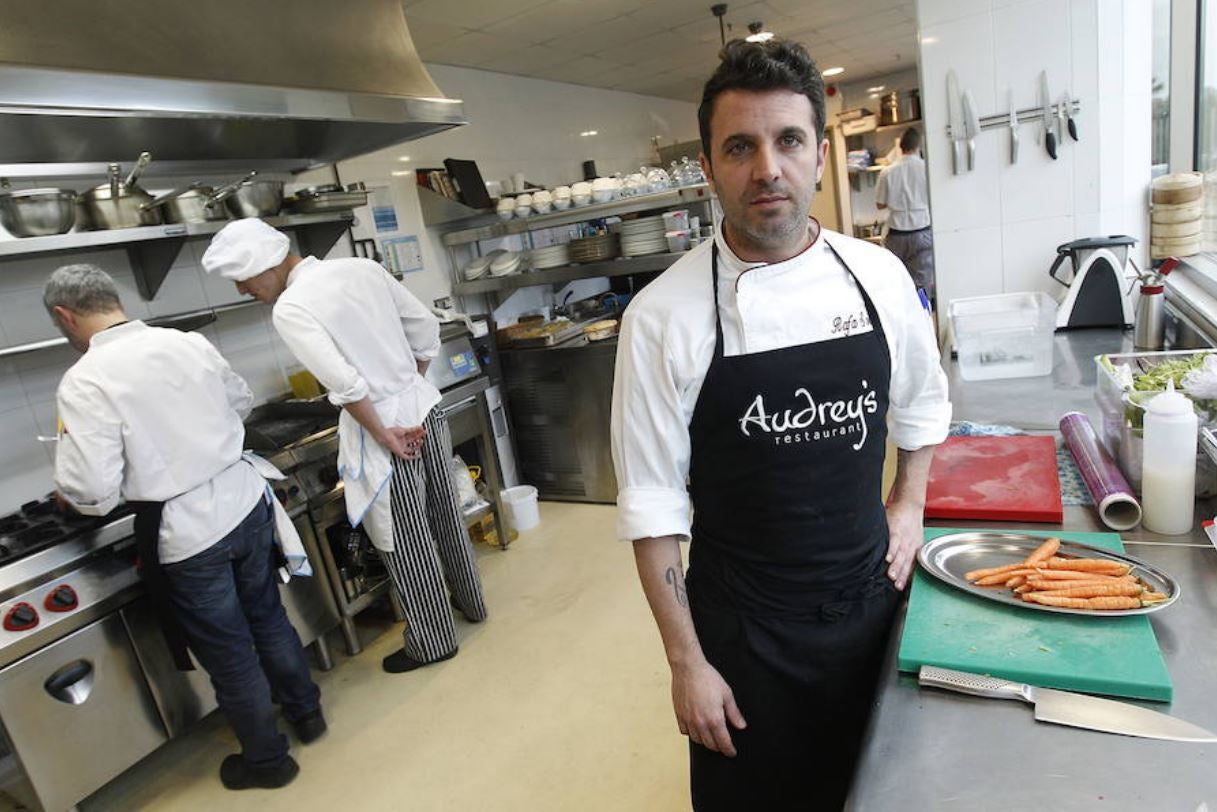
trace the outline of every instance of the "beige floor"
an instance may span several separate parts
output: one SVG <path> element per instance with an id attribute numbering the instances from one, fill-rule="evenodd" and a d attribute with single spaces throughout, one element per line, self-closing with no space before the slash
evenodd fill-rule
<path id="1" fill-rule="evenodd" d="M 668 675 L 657 634 L 636 579 L 630 548 L 613 540 L 613 507 L 542 503 L 542 526 L 521 536 L 506 553 L 480 547 L 479 559 L 491 617 L 479 627 L 459 622 L 460 652 L 455 659 L 405 676 L 381 672 L 380 658 L 400 646 L 399 626 L 372 623 L 362 626 L 369 643 L 359 657 L 346 658 L 335 633 L 336 669 L 318 676 L 331 731 L 313 746 L 292 748 L 303 770 L 293 785 L 278 791 L 227 792 L 216 776 L 221 758 L 235 749 L 235 739 L 215 713 L 188 735 L 160 749 L 80 805 L 85 812 L 117 810 L 402 810 L 529 810 L 688 810 L 686 743 L 677 733 L 670 708 Z"/>

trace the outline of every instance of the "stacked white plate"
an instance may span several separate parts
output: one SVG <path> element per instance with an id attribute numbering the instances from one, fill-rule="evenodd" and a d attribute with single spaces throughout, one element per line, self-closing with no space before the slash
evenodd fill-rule
<path id="1" fill-rule="evenodd" d="M 529 255 L 529 263 L 532 268 L 539 270 L 563 266 L 571 263 L 569 244 L 563 243 L 532 250 Z"/>
<path id="2" fill-rule="evenodd" d="M 520 252 L 508 251 L 504 251 L 492 261 L 489 266 L 489 273 L 491 277 L 501 277 L 509 275 L 519 270 L 522 263 L 523 254 Z"/>
<path id="3" fill-rule="evenodd" d="M 665 236 L 665 224 L 662 216 L 654 216 L 621 222 L 620 230 L 622 255 L 626 257 L 638 256 L 666 252 L 668 248 Z"/>
<path id="4" fill-rule="evenodd" d="M 498 249 L 480 257 L 476 257 L 463 268 L 463 275 L 467 281 L 473 281 L 484 277 L 490 270 L 492 263 L 503 254 L 508 252 Z"/>

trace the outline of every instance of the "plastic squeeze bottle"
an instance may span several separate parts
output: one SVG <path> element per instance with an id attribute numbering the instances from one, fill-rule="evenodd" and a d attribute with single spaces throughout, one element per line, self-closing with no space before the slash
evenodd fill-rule
<path id="1" fill-rule="evenodd" d="M 1144 422 L 1142 496 L 1145 528 L 1153 532 L 1168 535 L 1186 534 L 1192 530 L 1194 516 L 1196 459 L 1198 435 L 1198 419 L 1188 398 L 1174 389 L 1173 381 L 1168 381 L 1167 391 L 1148 401 Z"/>

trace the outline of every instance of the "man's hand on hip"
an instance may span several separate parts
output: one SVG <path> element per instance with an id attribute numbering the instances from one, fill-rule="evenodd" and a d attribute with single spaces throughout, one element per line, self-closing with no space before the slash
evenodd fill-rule
<path id="1" fill-rule="evenodd" d="M 420 458 L 427 433 L 424 427 L 386 427 L 380 441 L 392 454 L 406 460 L 415 460 Z"/>
<path id="2" fill-rule="evenodd" d="M 674 666 L 672 672 L 672 692 L 674 708 L 680 732 L 704 747 L 730 757 L 736 756 L 727 722 L 737 729 L 745 729 L 746 723 L 735 702 L 733 692 L 716 669 L 704 660 L 689 666 Z"/>

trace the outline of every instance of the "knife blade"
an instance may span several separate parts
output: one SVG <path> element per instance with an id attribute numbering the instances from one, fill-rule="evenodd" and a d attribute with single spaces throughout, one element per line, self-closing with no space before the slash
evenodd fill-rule
<path id="1" fill-rule="evenodd" d="M 964 120 L 964 132 L 967 143 L 967 171 L 973 171 L 975 164 L 975 139 L 979 133 L 979 124 L 973 99 L 969 91 L 964 91 L 962 95 L 962 109 Z"/>
<path id="2" fill-rule="evenodd" d="M 1066 91 L 1063 98 L 1064 110 L 1064 114 L 1067 124 L 1067 130 L 1071 138 L 1076 142 L 1079 140 L 1078 132 L 1073 113 L 1073 100 L 1070 93 Z"/>
<path id="3" fill-rule="evenodd" d="M 951 133 L 952 167 L 953 174 L 960 174 L 962 170 L 962 159 L 960 150 L 963 136 L 964 124 L 956 75 L 953 70 L 949 70 L 947 76 L 948 114 Z"/>
<path id="4" fill-rule="evenodd" d="M 1017 113 L 1014 104 L 1013 93 L 1012 89 L 1008 88 L 1007 93 L 1007 103 L 1009 111 L 1010 143 L 1010 160 L 1011 164 L 1016 164 L 1018 159 L 1019 142 Z"/>
<path id="5" fill-rule="evenodd" d="M 975 674 L 931 666 L 921 666 L 919 684 L 987 698 L 1019 700 L 1034 705 L 1034 717 L 1038 721 L 1128 736 L 1186 742 L 1217 743 L 1217 735 L 1201 727 L 1160 712 L 1127 703 L 1059 690 L 1038 687 Z"/>
<path id="6" fill-rule="evenodd" d="M 1045 70 L 1040 72 L 1039 79 L 1039 104 L 1041 108 L 1043 139 L 1047 153 L 1053 160 L 1057 160 L 1057 153 L 1056 136 L 1054 132 L 1053 115 Z"/>

